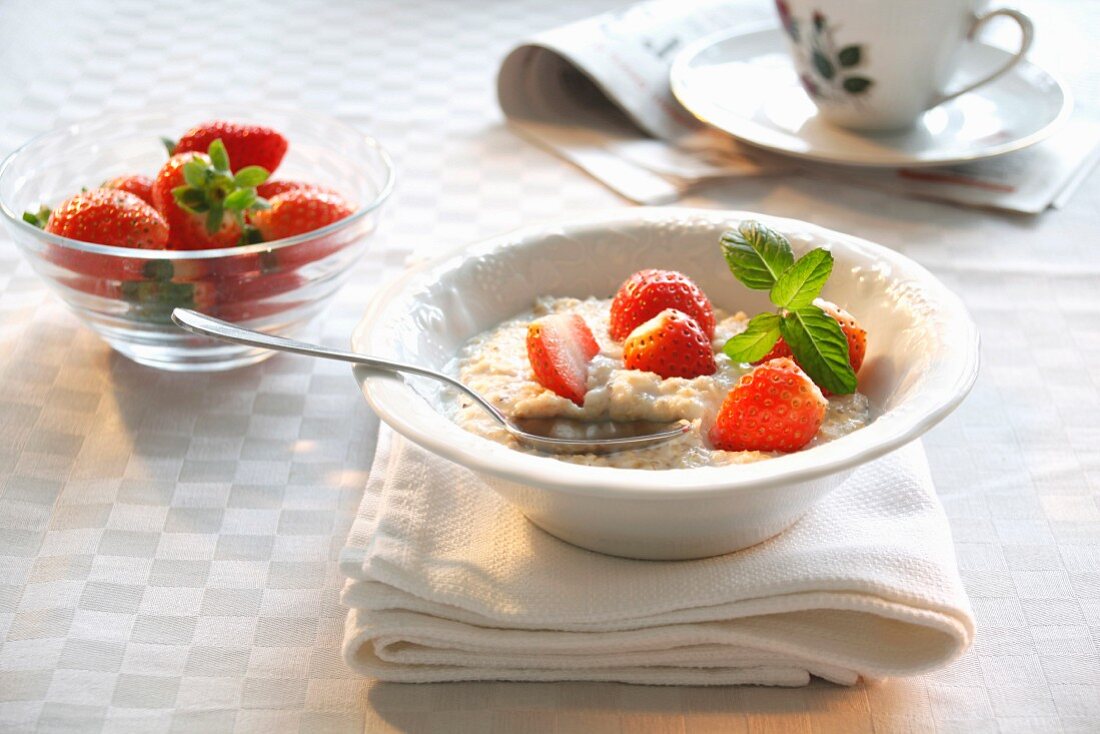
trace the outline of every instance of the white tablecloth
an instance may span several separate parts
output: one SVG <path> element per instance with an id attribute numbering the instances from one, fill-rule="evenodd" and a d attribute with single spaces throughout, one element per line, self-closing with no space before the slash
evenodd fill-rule
<path id="1" fill-rule="evenodd" d="M 345 367 L 283 355 L 256 367 L 220 375 L 162 375 L 112 354 L 50 295 L 6 239 L 0 239 L 0 730 L 390 731 L 735 731 L 770 726 L 787 731 L 1096 731 L 1100 714 L 1100 176 L 1094 174 L 1066 210 L 1025 219 L 887 197 L 871 191 L 800 180 L 747 181 L 706 191 L 687 204 L 744 208 L 803 218 L 878 241 L 920 260 L 964 296 L 983 331 L 984 373 L 968 402 L 925 439 L 932 469 L 954 530 L 962 573 L 980 625 L 975 648 L 949 669 L 927 676 L 848 690 L 821 683 L 802 690 L 655 688 L 599 684 L 502 684 L 380 685 L 355 677 L 338 658 L 343 619 L 335 560 L 363 489 L 377 425 Z M 335 113 L 379 136 L 396 158 L 401 180 L 371 252 L 313 336 L 342 345 L 373 292 L 412 253 L 425 254 L 528 222 L 621 203 L 594 182 L 503 130 L 494 99 L 494 68 L 510 43 L 529 33 L 604 10 L 602 0 L 517 2 L 179 3 L 6 0 L 0 4 L 0 153 L 59 122 L 116 109 L 211 99 L 270 100 Z M 1100 114 L 1100 69 L 1092 40 L 1100 29 L 1100 5 L 1084 1 L 1024 3 L 1040 29 L 1034 58 L 1069 77 L 1086 112 Z"/>

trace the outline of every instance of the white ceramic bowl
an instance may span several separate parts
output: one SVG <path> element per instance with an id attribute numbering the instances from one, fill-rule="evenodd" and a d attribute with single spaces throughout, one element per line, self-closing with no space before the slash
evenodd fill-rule
<path id="1" fill-rule="evenodd" d="M 868 427 L 812 449 L 746 465 L 658 471 L 580 465 L 516 451 L 461 429 L 401 379 L 357 372 L 367 399 L 384 421 L 406 437 L 441 456 L 480 473 L 487 483 L 540 527 L 570 543 L 609 554 L 648 559 L 698 558 L 742 549 L 783 531 L 860 465 L 916 439 L 956 407 L 970 390 L 978 371 L 978 332 L 961 301 L 924 268 L 888 248 L 799 221 L 743 212 L 679 209 L 628 209 L 524 229 L 474 245 L 408 271 L 377 297 L 352 338 L 356 351 L 442 368 L 467 339 L 531 307 L 536 295 L 611 297 L 624 279 L 639 268 L 679 269 L 695 280 L 718 307 L 755 313 L 768 307 L 765 293 L 746 289 L 729 272 L 718 247 L 719 234 L 744 219 L 758 219 L 789 236 L 797 255 L 819 245 L 831 249 L 836 267 L 822 295 L 854 313 L 869 333 L 868 355 L 860 374 L 860 389 L 881 413 Z"/>

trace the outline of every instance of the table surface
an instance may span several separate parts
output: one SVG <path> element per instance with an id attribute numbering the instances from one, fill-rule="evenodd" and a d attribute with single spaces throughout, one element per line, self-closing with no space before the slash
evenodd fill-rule
<path id="1" fill-rule="evenodd" d="M 378 426 L 345 366 L 286 356 L 224 375 L 177 375 L 147 370 L 112 353 L 53 298 L 6 239 L 0 239 L 0 729 L 108 731 L 669 731 L 1096 731 L 1100 723 L 1100 456 L 1100 176 L 1093 175 L 1066 209 L 1032 218 L 981 212 L 808 180 L 766 179 L 710 188 L 686 202 L 801 218 L 881 242 L 922 262 L 964 297 L 983 332 L 983 372 L 970 399 L 925 439 L 935 479 L 954 532 L 960 569 L 978 618 L 977 643 L 960 661 L 937 673 L 847 689 L 819 683 L 804 689 L 638 687 L 607 684 L 377 684 L 353 676 L 338 657 L 344 618 L 335 561 L 363 488 Z M 624 204 L 585 176 L 507 132 L 494 102 L 495 65 L 512 41 L 611 6 L 602 0 L 356 2 L 177 3 L 5 0 L 0 9 L 0 153 L 61 122 L 112 110 L 226 98 L 293 104 L 340 116 L 379 136 L 397 160 L 401 180 L 370 253 L 311 336 L 341 346 L 378 285 L 399 271 L 406 260 L 542 219 Z M 1100 5 L 1083 1 L 1025 3 L 1039 30 L 1035 59 L 1069 78 L 1086 113 L 1100 113 L 1100 60 L 1091 41 L 1100 29 Z"/>

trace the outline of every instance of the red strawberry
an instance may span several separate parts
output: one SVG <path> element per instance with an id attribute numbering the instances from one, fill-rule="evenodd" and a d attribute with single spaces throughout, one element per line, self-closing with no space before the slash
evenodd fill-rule
<path id="1" fill-rule="evenodd" d="M 760 365 L 741 377 L 725 399 L 709 435 L 712 444 L 719 449 L 731 451 L 768 451 L 791 452 L 801 449 L 815 436 L 823 421 L 828 403 L 818 388 L 792 359 L 778 358 Z"/>
<path id="2" fill-rule="evenodd" d="M 45 231 L 84 242 L 140 249 L 164 249 L 169 237 L 168 225 L 163 217 L 152 207 L 133 194 L 123 191 L 100 188 L 83 192 L 72 197 L 53 210 L 45 226 Z"/>
<path id="3" fill-rule="evenodd" d="M 244 216 L 250 211 L 265 204 L 256 195 L 255 187 L 266 180 L 268 174 L 264 169 L 254 166 L 240 169 L 231 174 L 230 162 L 223 141 L 215 140 L 210 146 L 208 154 L 189 152 L 173 155 L 158 172 L 152 191 L 154 204 L 170 225 L 169 249 L 189 250 L 228 247 L 242 243 L 245 226 Z"/>
<path id="4" fill-rule="evenodd" d="M 703 291 L 685 275 L 676 271 L 647 269 L 633 274 L 622 285 L 613 300 L 610 312 L 610 336 L 619 342 L 624 339 L 636 328 L 662 311 L 671 308 L 682 312 L 694 319 L 708 340 L 714 336 L 715 320 L 712 306 Z"/>
<path id="5" fill-rule="evenodd" d="M 664 378 L 675 377 L 692 378 L 716 372 L 716 365 L 710 341 L 699 325 L 690 317 L 682 312 L 672 308 L 664 310 L 632 331 L 623 345 L 623 360 L 626 368 L 656 373 Z"/>
<path id="6" fill-rule="evenodd" d="M 867 332 L 862 328 L 851 314 L 831 302 L 818 298 L 813 303 L 839 323 L 847 339 L 849 354 L 849 361 L 854 371 L 858 372 L 864 360 L 867 342 Z M 759 364 L 780 357 L 793 358 L 792 352 L 786 342 L 781 337 L 770 352 L 755 364 Z"/>
<path id="7" fill-rule="evenodd" d="M 138 174 L 121 176 L 109 180 L 102 184 L 101 188 L 122 190 L 137 196 L 148 204 L 153 205 L 152 194 L 153 181 L 147 176 Z"/>
<path id="8" fill-rule="evenodd" d="M 334 189 L 310 182 L 304 182 L 288 180 L 269 180 L 257 186 L 257 194 L 266 199 L 270 199 L 284 192 L 296 190 L 305 190 L 322 192 L 330 194 L 339 195 Z"/>
<path id="9" fill-rule="evenodd" d="M 529 325 L 526 343 L 528 356 L 536 379 L 542 386 L 572 401 L 579 406 L 583 405 L 587 387 L 588 364 L 599 351 L 599 347 L 586 323 L 579 315 L 564 313 L 542 317 Z"/>
<path id="10" fill-rule="evenodd" d="M 249 166 L 259 166 L 271 173 L 277 168 L 286 153 L 288 142 L 280 133 L 269 127 L 243 124 L 225 121 L 211 121 L 198 125 L 183 135 L 174 147 L 173 154 L 189 152 L 206 152 L 213 141 L 221 139 L 224 143 L 235 172 L 241 168 Z"/>
<path id="11" fill-rule="evenodd" d="M 173 155 L 159 171 L 153 189 L 153 203 L 169 223 L 171 233 L 168 245 L 169 249 L 188 250 L 229 247 L 240 243 L 242 229 L 232 216 L 225 214 L 219 228 L 212 234 L 205 229 L 206 216 L 186 211 L 179 206 L 173 197 L 173 190 L 186 185 L 182 168 L 190 161 L 197 160 L 209 166 L 210 158 L 202 153 L 186 152 Z"/>
<path id="12" fill-rule="evenodd" d="M 295 189 L 275 195 L 269 202 L 270 208 L 251 212 L 251 222 L 260 233 L 264 241 L 271 241 L 314 231 L 353 214 L 354 208 L 338 194 L 309 189 Z"/>

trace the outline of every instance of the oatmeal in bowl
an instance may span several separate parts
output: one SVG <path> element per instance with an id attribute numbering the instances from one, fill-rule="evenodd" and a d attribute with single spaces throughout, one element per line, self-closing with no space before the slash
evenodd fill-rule
<path id="1" fill-rule="evenodd" d="M 539 454 L 506 441 L 457 397 L 412 378 L 404 380 L 356 368 L 364 394 L 382 421 L 402 435 L 400 452 L 419 452 L 417 460 L 451 462 L 455 481 L 474 482 L 503 497 L 543 530 L 582 548 L 648 560 L 698 558 L 742 549 L 780 532 L 861 467 L 917 438 L 960 404 L 976 378 L 977 330 L 960 300 L 923 267 L 886 247 L 808 223 L 753 213 L 673 208 L 590 213 L 580 218 L 532 226 L 469 246 L 411 269 L 380 292 L 352 337 L 355 351 L 452 373 L 489 396 L 506 411 L 544 412 L 591 419 L 616 412 L 691 420 L 691 433 L 653 451 L 594 457 Z M 691 297 L 633 308 L 614 307 L 614 297 L 631 275 L 653 270 L 682 274 L 708 298 L 714 322 Z M 761 421 L 765 406 L 779 415 L 768 385 L 792 399 L 785 414 L 796 419 L 782 430 Z M 762 447 L 744 443 L 762 435 L 769 443 Z M 789 250 L 768 232 L 783 234 Z M 828 278 L 818 295 L 814 283 Z"/>
<path id="2" fill-rule="evenodd" d="M 722 244 L 734 276 L 775 289 L 789 269 L 796 284 L 777 314 L 761 313 L 752 331 L 748 314 L 715 309 L 706 295 L 688 276 L 674 270 L 644 269 L 627 278 L 613 299 L 542 296 L 531 309 L 476 336 L 464 344 L 449 371 L 512 418 L 564 418 L 583 421 L 684 421 L 690 424 L 683 436 L 655 446 L 604 454 L 560 454 L 556 458 L 582 464 L 645 469 L 678 469 L 748 463 L 815 446 L 854 431 L 871 421 L 870 401 L 851 384 L 847 394 L 824 394 L 801 366 L 780 333 L 785 319 L 795 320 L 792 303 L 806 316 L 836 322 L 821 338 L 834 337 L 835 357 L 847 360 L 853 378 L 864 360 L 867 334 L 849 313 L 818 296 L 831 270 L 831 256 L 817 249 L 798 260 L 779 256 L 785 271 L 762 281 L 740 263 L 738 251 L 768 241 L 790 250 L 784 236 L 754 221 L 723 235 Z M 531 452 L 474 402 L 456 393 L 447 403 L 447 413 L 463 428 L 518 450 Z M 811 365 L 823 350 L 796 341 L 802 360 Z M 754 360 L 744 349 L 746 341 L 764 356 Z M 773 338 L 758 328 L 774 322 Z M 837 377 L 826 369 L 824 379 Z"/>

